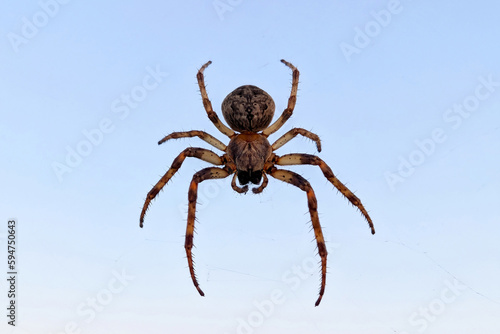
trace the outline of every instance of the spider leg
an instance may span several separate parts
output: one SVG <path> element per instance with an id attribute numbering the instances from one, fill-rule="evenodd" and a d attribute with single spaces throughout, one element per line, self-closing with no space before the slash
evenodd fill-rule
<path id="1" fill-rule="evenodd" d="M 262 131 L 262 134 L 266 137 L 275 132 L 279 130 L 291 116 L 293 112 L 296 102 L 297 94 L 299 79 L 299 71 L 295 66 L 288 62 L 283 59 L 280 61 L 283 63 L 291 69 L 292 69 L 292 86 L 290 96 L 288 100 L 287 108 L 283 111 L 282 115 L 271 125 L 267 128 Z"/>
<path id="2" fill-rule="evenodd" d="M 197 74 L 197 79 L 199 87 L 203 102 L 204 107 L 211 122 L 215 125 L 218 130 L 229 137 L 235 136 L 235 132 L 222 123 L 215 112 L 212 107 L 211 101 L 209 100 L 204 81 L 204 77 L 203 73 L 206 68 L 212 63 L 209 61 L 203 65 L 199 70 Z"/>
<path id="3" fill-rule="evenodd" d="M 278 165 L 302 165 L 306 164 L 319 166 L 323 173 L 326 178 L 349 200 L 354 206 L 356 206 L 363 215 L 368 223 L 372 234 L 375 234 L 375 231 L 373 223 L 368 213 L 361 202 L 359 198 L 352 193 L 343 183 L 338 180 L 334 174 L 331 169 L 323 160 L 316 156 L 307 154 L 287 154 L 279 157 L 275 163 Z"/>
<path id="4" fill-rule="evenodd" d="M 276 150 L 284 145 L 299 134 L 312 140 L 316 142 L 316 144 L 318 152 L 321 152 L 321 142 L 318 136 L 315 134 L 307 130 L 300 128 L 293 128 L 278 139 L 272 144 L 272 147 L 273 151 Z"/>
<path id="5" fill-rule="evenodd" d="M 194 157 L 216 165 L 223 165 L 222 158 L 213 152 L 209 150 L 201 148 L 189 147 L 191 148 L 187 148 L 176 157 L 173 162 L 169 170 L 165 174 L 149 192 L 147 195 L 140 217 L 140 227 L 143 228 L 144 217 L 147 210 L 151 202 L 156 196 L 159 192 L 166 184 L 178 170 L 181 166 L 186 157 Z"/>
<path id="6" fill-rule="evenodd" d="M 246 185 L 243 187 L 239 187 L 236 183 L 237 173 L 235 173 L 232 179 L 231 185 L 233 189 L 234 190 L 239 193 L 246 193 L 248 190 L 248 185 Z"/>
<path id="7" fill-rule="evenodd" d="M 257 188 L 252 188 L 253 193 L 256 194 L 261 193 L 268 184 L 268 179 L 265 173 L 262 173 L 262 176 L 263 180 L 261 185 Z"/>
<path id="8" fill-rule="evenodd" d="M 314 231 L 318 249 L 318 253 L 321 258 L 321 285 L 318 298 L 315 304 L 315 307 L 319 305 L 325 290 L 326 283 L 327 251 L 317 211 L 317 201 L 313 190 L 309 182 L 297 173 L 286 170 L 281 170 L 273 167 L 269 171 L 270 175 L 277 179 L 291 184 L 306 192 L 311 220 Z"/>
<path id="9" fill-rule="evenodd" d="M 195 274 L 194 265 L 192 257 L 193 237 L 195 219 L 198 184 L 203 181 L 209 179 L 219 179 L 227 177 L 231 174 L 231 170 L 214 167 L 210 167 L 201 170 L 195 173 L 189 187 L 188 198 L 189 202 L 188 207 L 188 213 L 187 226 L 185 240 L 185 247 L 189 268 L 190 273 L 193 283 L 201 296 L 205 296 L 200 287 Z"/>
<path id="10" fill-rule="evenodd" d="M 211 135 L 203 131 L 195 130 L 183 132 L 174 132 L 166 136 L 158 142 L 158 146 L 165 142 L 171 139 L 175 139 L 189 137 L 198 137 L 214 147 L 220 150 L 225 152 L 227 146 Z"/>

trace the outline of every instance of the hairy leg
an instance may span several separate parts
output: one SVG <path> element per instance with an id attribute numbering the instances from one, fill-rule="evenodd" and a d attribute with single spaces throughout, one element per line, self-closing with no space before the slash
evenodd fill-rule
<path id="1" fill-rule="evenodd" d="M 298 174 L 291 171 L 278 169 L 274 167 L 270 171 L 270 175 L 277 179 L 291 184 L 306 192 L 311 220 L 317 243 L 319 256 L 321 257 L 321 285 L 318 298 L 315 304 L 315 307 L 319 305 L 325 290 L 326 282 L 327 258 L 327 251 L 317 211 L 317 201 L 313 190 L 308 181 Z"/>
<path id="2" fill-rule="evenodd" d="M 166 136 L 158 142 L 158 146 L 165 142 L 171 139 L 175 139 L 189 137 L 198 137 L 214 147 L 220 150 L 225 152 L 227 146 L 211 135 L 203 131 L 195 130 L 180 132 L 174 132 Z"/>
<path id="3" fill-rule="evenodd" d="M 219 179 L 224 178 L 230 175 L 230 173 L 224 169 L 215 167 L 211 167 L 198 171 L 200 172 L 195 173 L 189 187 L 188 198 L 189 202 L 188 207 L 188 213 L 187 226 L 185 240 L 185 247 L 188 263 L 190 273 L 193 283 L 201 296 L 205 296 L 200 287 L 195 274 L 194 265 L 192 257 L 193 237 L 195 219 L 198 184 L 203 181 L 209 179 Z"/>
<path id="4" fill-rule="evenodd" d="M 292 86 L 290 96 L 288 100 L 287 108 L 283 111 L 282 115 L 271 125 L 267 128 L 262 131 L 262 134 L 266 137 L 275 132 L 279 130 L 291 116 L 293 112 L 296 102 L 298 88 L 299 78 L 299 71 L 295 66 L 288 62 L 282 59 L 281 62 L 283 63 L 291 69 L 292 69 Z"/>
<path id="5" fill-rule="evenodd" d="M 177 156 L 174 160 L 170 168 L 166 173 L 148 193 L 140 216 L 140 227 L 143 228 L 144 217 L 147 210 L 151 202 L 156 196 L 159 192 L 166 184 L 178 170 L 181 166 L 186 157 L 194 157 L 216 165 L 223 165 L 222 159 L 218 155 L 211 151 L 206 149 L 200 148 L 191 147 L 186 149 Z"/>
<path id="6" fill-rule="evenodd" d="M 199 87 L 203 102 L 204 107 L 210 120 L 215 125 L 218 130 L 229 137 L 236 135 L 234 131 L 221 122 L 217 115 L 214 111 L 212 107 L 211 101 L 209 100 L 204 81 L 204 77 L 203 73 L 206 68 L 212 63 L 209 61 L 203 65 L 199 70 L 197 74 L 197 79 Z"/>
<path id="7" fill-rule="evenodd" d="M 321 152 L 321 142 L 318 136 L 315 134 L 307 130 L 300 128 L 293 128 L 278 139 L 272 144 L 272 146 L 273 152 L 287 143 L 299 134 L 312 140 L 316 142 L 316 144 L 318 152 Z"/>
<path id="8" fill-rule="evenodd" d="M 277 159 L 276 164 L 281 165 L 302 165 L 306 164 L 319 166 L 323 173 L 326 178 L 349 200 L 352 204 L 358 208 L 368 222 L 372 234 L 375 234 L 375 231 L 373 223 L 368 213 L 362 204 L 359 198 L 352 193 L 344 184 L 337 179 L 331 169 L 323 160 L 316 156 L 307 154 L 288 154 L 282 156 Z"/>

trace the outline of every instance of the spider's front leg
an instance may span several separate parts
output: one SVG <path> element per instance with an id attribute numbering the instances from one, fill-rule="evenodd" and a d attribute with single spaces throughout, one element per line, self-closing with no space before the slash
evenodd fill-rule
<path id="1" fill-rule="evenodd" d="M 363 215 L 368 223 L 372 234 L 375 234 L 375 231 L 373 223 L 368 213 L 361 202 L 359 198 L 352 193 L 343 183 L 338 180 L 334 174 L 331 169 L 323 160 L 318 157 L 314 155 L 306 154 L 289 154 L 281 156 L 274 162 L 278 165 L 302 165 L 306 164 L 319 166 L 323 173 L 326 178 L 349 200 L 354 206 L 356 206 Z"/>
<path id="2" fill-rule="evenodd" d="M 308 206 L 318 248 L 318 253 L 321 258 L 321 285 L 318 298 L 315 304 L 315 307 L 319 305 L 325 290 L 326 283 L 327 261 L 327 251 L 317 211 L 317 202 L 315 194 L 309 182 L 297 173 L 286 170 L 282 170 L 272 167 L 267 172 L 276 179 L 286 182 L 295 186 L 306 192 L 307 196 Z"/>
<path id="3" fill-rule="evenodd" d="M 189 202 L 188 207 L 188 213 L 187 226 L 185 240 L 185 246 L 189 269 L 193 283 L 201 296 L 204 296 L 204 292 L 202 291 L 196 278 L 192 256 L 193 238 L 194 227 L 196 211 L 196 206 L 198 186 L 199 183 L 205 180 L 212 179 L 220 179 L 229 176 L 232 172 L 232 170 L 226 167 L 224 169 L 215 167 L 208 167 L 194 174 L 193 178 L 189 187 L 188 198 Z"/>
<path id="4" fill-rule="evenodd" d="M 178 170 L 181 166 L 186 157 L 194 157 L 216 165 L 223 165 L 222 158 L 213 152 L 209 150 L 201 148 L 190 147 L 186 149 L 177 156 L 174 160 L 169 170 L 165 174 L 149 192 L 147 195 L 140 217 L 140 227 L 143 228 L 144 217 L 149 206 L 151 201 L 156 197 L 159 192 L 166 184 Z"/>

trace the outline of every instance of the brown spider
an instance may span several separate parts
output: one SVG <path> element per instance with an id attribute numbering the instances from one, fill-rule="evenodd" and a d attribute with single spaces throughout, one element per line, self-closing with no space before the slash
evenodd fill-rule
<path id="1" fill-rule="evenodd" d="M 292 171 L 276 168 L 276 165 L 317 165 L 326 177 L 365 217 L 373 235 L 375 231 L 372 221 L 359 199 L 342 183 L 337 179 L 328 165 L 317 156 L 306 154 L 287 154 L 280 157 L 273 152 L 284 145 L 299 134 L 316 142 L 317 149 L 321 152 L 321 143 L 317 135 L 301 128 L 293 128 L 270 145 L 267 137 L 280 129 L 291 116 L 295 106 L 299 79 L 299 72 L 295 66 L 284 60 L 280 60 L 293 71 L 292 87 L 287 107 L 279 118 L 270 126 L 275 110 L 275 104 L 270 95 L 256 86 L 246 85 L 237 88 L 226 97 L 222 104 L 222 113 L 231 129 L 222 123 L 213 109 L 206 91 L 203 72 L 212 63 L 209 61 L 201 67 L 196 75 L 204 106 L 210 120 L 219 131 L 231 139 L 227 146 L 211 135 L 203 131 L 174 132 L 160 140 L 157 144 L 161 144 L 168 140 L 186 137 L 197 137 L 225 153 L 221 156 L 204 148 L 188 147 L 176 157 L 170 168 L 147 195 L 140 217 L 140 227 L 143 227 L 144 216 L 151 202 L 181 166 L 186 157 L 194 157 L 221 167 L 208 167 L 195 173 L 189 187 L 188 198 L 189 202 L 185 246 L 191 278 L 200 295 L 205 296 L 200 288 L 195 274 L 192 256 L 193 238 L 198 186 L 200 182 L 210 179 L 223 179 L 234 173 L 231 186 L 237 193 L 247 193 L 249 183 L 261 186 L 251 189 L 255 193 L 261 193 L 268 184 L 267 175 L 291 184 L 306 192 L 308 205 L 321 263 L 321 285 L 318 298 L 315 305 L 319 305 L 325 290 L 327 261 L 327 251 L 317 211 L 317 201 L 310 183 L 300 175 Z M 236 176 L 241 186 L 236 185 Z"/>

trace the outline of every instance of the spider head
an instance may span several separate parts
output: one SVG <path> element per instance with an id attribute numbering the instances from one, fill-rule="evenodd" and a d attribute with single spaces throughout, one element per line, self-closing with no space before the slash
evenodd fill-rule
<path id="1" fill-rule="evenodd" d="M 271 122 L 274 115 L 275 108 L 275 104 L 270 95 L 263 90 L 255 86 L 250 85 L 246 85 L 237 88 L 228 95 L 224 100 L 221 107 L 223 115 L 226 121 L 233 130 L 240 132 L 246 131 L 257 132 L 266 128 Z"/>
<path id="2" fill-rule="evenodd" d="M 250 171 L 245 171 L 239 170 L 237 173 L 239 183 L 242 185 L 246 185 L 250 182 L 254 184 L 260 184 L 262 176 L 262 171 L 260 170 L 256 171 L 248 170 Z"/>

